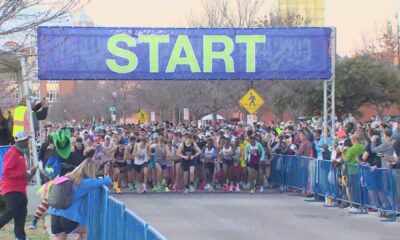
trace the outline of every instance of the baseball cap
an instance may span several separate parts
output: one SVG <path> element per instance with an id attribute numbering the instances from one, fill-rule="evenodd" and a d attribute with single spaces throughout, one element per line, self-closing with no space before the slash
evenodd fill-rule
<path id="1" fill-rule="evenodd" d="M 19 142 L 27 139 L 30 138 L 27 133 L 23 132 L 25 131 L 21 131 L 17 133 L 15 137 L 15 142 Z"/>

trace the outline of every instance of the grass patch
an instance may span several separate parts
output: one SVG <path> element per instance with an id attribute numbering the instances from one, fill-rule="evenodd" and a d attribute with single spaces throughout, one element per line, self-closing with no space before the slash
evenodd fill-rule
<path id="1" fill-rule="evenodd" d="M 32 220 L 33 220 L 33 216 L 29 215 L 26 220 L 25 229 L 28 238 L 32 239 L 33 240 L 50 240 L 50 237 L 49 237 L 45 228 L 44 221 L 39 221 L 37 225 L 37 229 L 35 230 L 29 230 L 28 227 Z M 14 232 L 14 228 L 13 219 L 9 224 L 5 225 L 0 231 L 0 239 L 3 240 L 15 240 Z"/>

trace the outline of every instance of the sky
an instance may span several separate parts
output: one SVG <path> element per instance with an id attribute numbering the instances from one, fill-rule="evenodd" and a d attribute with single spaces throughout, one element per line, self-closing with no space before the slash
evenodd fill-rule
<path id="1" fill-rule="evenodd" d="M 188 16 L 202 16 L 202 0 L 92 0 L 84 9 L 85 13 L 91 17 L 96 26 L 105 26 L 109 27 L 113 26 L 150 27 L 186 27 Z M 394 14 L 400 11 L 400 0 L 325 0 L 325 25 L 331 27 L 336 27 L 337 31 L 337 52 L 341 55 L 350 55 L 354 52 L 356 48 L 362 45 L 363 39 L 367 39 L 377 33 L 382 27 L 386 20 L 393 19 Z M 266 0 L 265 11 L 260 12 L 268 12 L 274 4 L 274 0 Z"/>

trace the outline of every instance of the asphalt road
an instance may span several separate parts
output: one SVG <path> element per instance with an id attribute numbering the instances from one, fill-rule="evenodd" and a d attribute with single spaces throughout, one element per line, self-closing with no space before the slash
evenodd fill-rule
<path id="1" fill-rule="evenodd" d="M 113 195 L 124 202 L 128 208 L 132 210 L 157 229 L 169 239 L 175 240 L 216 240 L 227 239 L 231 240 L 260 239 L 283 240 L 312 239 L 323 240 L 327 239 L 338 240 L 398 240 L 400 235 L 400 222 L 384 222 L 374 214 L 362 215 L 349 214 L 347 210 L 335 208 L 325 208 L 321 202 L 307 202 L 301 197 L 271 191 L 267 193 L 252 195 L 247 194 L 213 193 L 195 193 L 186 195 L 180 194 L 147 194 L 143 195 L 131 194 Z"/>

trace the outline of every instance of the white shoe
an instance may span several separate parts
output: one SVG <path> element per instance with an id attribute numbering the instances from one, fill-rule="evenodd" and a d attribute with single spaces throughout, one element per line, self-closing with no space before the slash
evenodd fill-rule
<path id="1" fill-rule="evenodd" d="M 211 186 L 208 190 L 208 192 L 214 192 L 214 188 L 212 187 Z"/>
<path id="2" fill-rule="evenodd" d="M 191 184 L 190 188 L 190 192 L 194 192 L 195 190 L 195 189 Z"/>
<path id="3" fill-rule="evenodd" d="M 232 192 L 233 192 L 233 185 L 231 184 L 229 188 L 229 191 Z"/>
<path id="4" fill-rule="evenodd" d="M 264 192 L 264 188 L 265 187 L 261 186 L 259 191 L 262 192 Z"/>
<path id="5" fill-rule="evenodd" d="M 359 212 L 359 209 L 355 208 L 356 207 L 352 207 L 348 209 L 349 212 L 354 213 Z"/>
<path id="6" fill-rule="evenodd" d="M 237 184 L 236 189 L 235 191 L 238 192 L 240 192 L 240 189 L 239 184 Z"/>
<path id="7" fill-rule="evenodd" d="M 204 190 L 208 190 L 212 187 L 211 186 L 208 182 L 208 185 L 207 183 L 204 189 Z"/>

